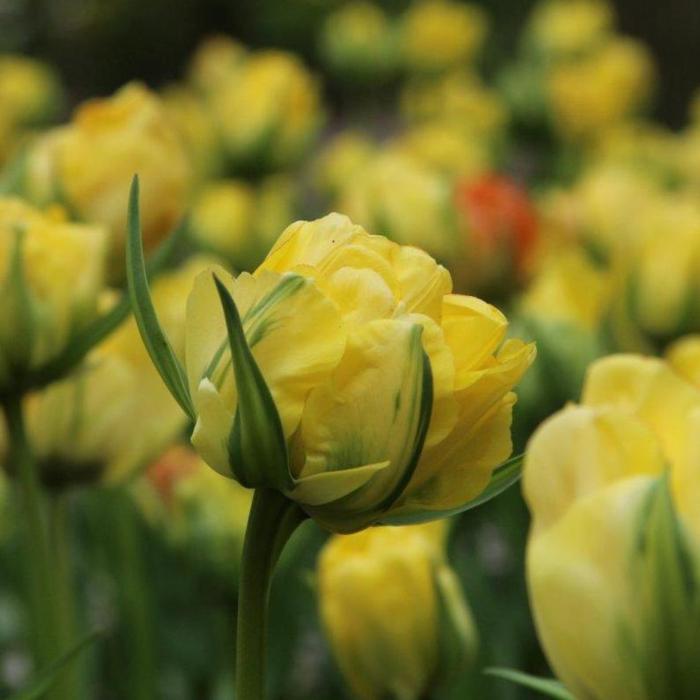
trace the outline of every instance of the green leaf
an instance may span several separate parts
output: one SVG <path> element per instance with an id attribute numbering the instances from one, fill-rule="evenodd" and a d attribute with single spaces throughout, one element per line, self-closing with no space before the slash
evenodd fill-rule
<path id="1" fill-rule="evenodd" d="M 487 486 L 478 496 L 464 504 L 448 510 L 429 510 L 403 515 L 391 516 L 383 521 L 383 524 L 392 525 L 406 525 L 427 522 L 435 519 L 451 517 L 484 504 L 502 493 L 516 483 L 521 477 L 524 452 L 511 458 L 495 469 Z"/>
<path id="2" fill-rule="evenodd" d="M 8 700 L 38 700 L 44 696 L 53 686 L 59 677 L 76 658 L 81 653 L 95 642 L 100 635 L 100 632 L 92 632 L 87 635 L 68 651 L 39 672 L 36 678 L 26 687 L 22 690 L 8 698 Z"/>
<path id="3" fill-rule="evenodd" d="M 184 371 L 159 323 L 150 293 L 144 257 L 140 226 L 139 201 L 139 187 L 138 176 L 135 176 L 131 187 L 128 217 L 127 250 L 126 262 L 129 293 L 134 316 L 145 345 L 156 368 L 173 396 L 185 412 L 192 420 L 196 420 L 196 412 L 193 405 Z"/>
<path id="4" fill-rule="evenodd" d="M 228 443 L 231 464 L 236 478 L 241 484 L 249 488 L 268 487 L 283 491 L 291 489 L 294 484 L 289 468 L 286 441 L 279 413 L 261 371 L 256 362 L 246 338 L 238 310 L 232 297 L 225 285 L 214 274 L 214 279 L 221 302 L 227 328 L 231 357 L 238 395 L 237 409 Z"/>
<path id="5" fill-rule="evenodd" d="M 559 682 L 555 680 L 537 677 L 514 670 L 501 668 L 488 668 L 484 670 L 485 674 L 513 682 L 522 686 L 539 692 L 545 696 L 559 700 L 575 700 L 574 696 Z"/>

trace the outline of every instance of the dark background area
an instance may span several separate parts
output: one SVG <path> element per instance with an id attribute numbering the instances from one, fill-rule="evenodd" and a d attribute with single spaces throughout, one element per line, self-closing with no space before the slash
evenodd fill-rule
<path id="1" fill-rule="evenodd" d="M 315 63 L 317 26 L 327 12 L 343 3 L 337 0 L 0 0 L 0 51 L 21 51 L 50 60 L 60 69 L 74 100 L 109 92 L 130 79 L 138 77 L 153 85 L 159 85 L 179 77 L 190 53 L 202 37 L 214 32 L 230 33 L 251 46 L 278 46 L 292 49 L 304 55 L 311 64 Z M 656 116 L 670 126 L 679 127 L 683 124 L 690 95 L 700 82 L 700 2 L 696 0 L 616 0 L 620 30 L 645 40 L 654 53 L 660 72 Z M 485 59 L 486 67 L 500 65 L 513 53 L 519 31 L 534 0 L 480 0 L 492 19 L 492 31 Z M 409 3 L 405 0 L 385 0 L 382 4 L 388 11 L 399 10 Z"/>

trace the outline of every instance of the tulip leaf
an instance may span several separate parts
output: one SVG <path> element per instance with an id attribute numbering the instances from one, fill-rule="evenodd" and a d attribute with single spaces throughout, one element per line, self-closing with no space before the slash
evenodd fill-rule
<path id="1" fill-rule="evenodd" d="M 70 664 L 87 648 L 93 644 L 99 636 L 100 632 L 92 632 L 87 635 L 64 654 L 55 660 L 42 670 L 38 674 L 26 687 L 10 697 L 8 700 L 39 700 L 50 690 Z"/>
<path id="2" fill-rule="evenodd" d="M 193 420 L 197 417 L 190 394 L 184 369 L 175 354 L 158 320 L 150 293 L 144 257 L 140 224 L 139 201 L 139 176 L 135 176 L 131 187 L 129 203 L 126 264 L 129 293 L 134 316 L 144 343 L 155 366 L 170 392 L 185 412 Z"/>
<path id="3" fill-rule="evenodd" d="M 484 504 L 502 493 L 516 483 L 521 477 L 524 455 L 522 453 L 511 458 L 495 469 L 487 486 L 478 496 L 468 502 L 454 508 L 445 510 L 423 510 L 412 513 L 392 515 L 382 520 L 382 524 L 393 525 L 405 525 L 422 523 L 441 518 L 448 518 Z"/>
<path id="4" fill-rule="evenodd" d="M 284 491 L 292 489 L 294 483 L 289 471 L 286 441 L 280 416 L 270 391 L 253 355 L 245 335 L 239 313 L 231 294 L 222 282 L 214 275 L 214 279 L 221 302 L 227 329 L 232 362 L 238 397 L 236 412 L 228 443 L 231 464 L 236 478 L 241 484 L 249 488 L 268 487 Z"/>
<path id="5" fill-rule="evenodd" d="M 486 668 L 483 673 L 518 684 L 524 687 L 538 692 L 547 697 L 553 698 L 557 700 L 575 700 L 574 696 L 559 682 L 553 679 L 542 678 L 523 673 L 515 670 L 502 668 Z"/>

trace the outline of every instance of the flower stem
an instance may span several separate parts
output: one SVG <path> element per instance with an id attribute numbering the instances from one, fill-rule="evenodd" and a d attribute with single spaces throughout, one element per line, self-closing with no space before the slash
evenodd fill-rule
<path id="1" fill-rule="evenodd" d="M 306 516 L 299 506 L 275 490 L 261 488 L 255 492 L 247 527 L 242 557 L 239 589 L 236 650 L 236 700 L 260 700 L 264 699 L 269 589 L 275 565 L 288 539 Z"/>
<path id="2" fill-rule="evenodd" d="M 47 528 L 43 511 L 42 495 L 30 444 L 27 437 L 21 400 L 17 395 L 3 398 L 2 409 L 7 427 L 9 443 L 9 463 L 17 474 L 23 515 L 22 519 L 23 531 L 22 553 L 26 566 L 28 603 L 31 625 L 31 636 L 35 662 L 39 670 L 48 665 L 64 651 L 61 647 L 58 631 L 58 610 L 56 592 L 51 584 L 54 574 L 52 570 Z M 63 697 L 59 684 L 51 694 L 52 698 Z"/>
<path id="3" fill-rule="evenodd" d="M 134 700 L 150 700 L 157 695 L 155 645 L 155 617 L 147 573 L 145 569 L 145 554 L 136 511 L 126 490 L 117 486 L 108 495 L 110 502 L 110 521 L 116 548 L 117 576 L 118 580 L 124 637 L 129 643 L 125 673 L 130 698 Z"/>
<path id="4" fill-rule="evenodd" d="M 68 495 L 64 493 L 52 493 L 48 498 L 51 545 L 51 554 L 53 558 L 53 575 L 55 582 L 55 596 L 57 604 L 57 636 L 62 650 L 71 648 L 78 642 L 77 611 L 74 594 L 76 581 L 73 576 L 73 561 L 70 544 L 71 528 Z M 84 661 L 80 656 L 64 671 L 61 681 L 65 697 L 75 698 L 83 696 L 81 685 L 83 678 Z"/>

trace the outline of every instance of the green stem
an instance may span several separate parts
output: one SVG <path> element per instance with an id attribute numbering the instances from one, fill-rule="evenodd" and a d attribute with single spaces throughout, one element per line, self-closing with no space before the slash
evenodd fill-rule
<path id="1" fill-rule="evenodd" d="M 111 502 L 111 529 L 115 541 L 117 567 L 116 576 L 120 590 L 121 609 L 123 617 L 123 637 L 129 644 L 125 668 L 127 686 L 130 700 L 151 700 L 157 695 L 154 629 L 154 613 L 150 592 L 151 588 L 145 571 L 143 550 L 136 513 L 130 498 L 124 489 L 116 488 L 108 495 Z"/>
<path id="2" fill-rule="evenodd" d="M 269 589 L 275 565 L 287 541 L 296 528 L 307 517 L 298 505 L 277 491 L 269 489 L 259 489 L 255 492 L 248 522 L 243 551 L 239 587 L 236 653 L 236 700 L 264 700 Z"/>
<path id="3" fill-rule="evenodd" d="M 43 512 L 42 495 L 36 468 L 26 430 L 20 397 L 15 396 L 4 397 L 2 405 L 9 441 L 9 461 L 16 474 L 19 485 L 22 507 L 23 540 L 22 544 L 23 558 L 26 564 L 28 604 L 31 623 L 31 634 L 35 663 L 39 669 L 48 665 L 62 653 L 58 631 L 57 601 L 52 584 L 53 578 L 47 529 Z M 52 698 L 62 697 L 61 689 L 57 688 Z"/>
<path id="4" fill-rule="evenodd" d="M 75 589 L 70 542 L 70 524 L 68 496 L 64 493 L 53 493 L 49 498 L 50 533 L 51 537 L 51 554 L 53 558 L 53 574 L 57 605 L 57 635 L 62 650 L 70 648 L 78 642 L 77 610 L 74 593 Z M 65 697 L 75 698 L 83 696 L 81 685 L 83 667 L 83 661 L 77 658 L 63 674 L 62 682 Z"/>

